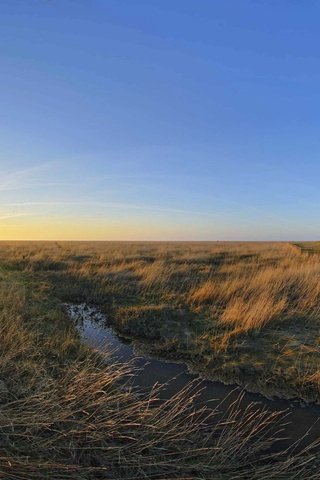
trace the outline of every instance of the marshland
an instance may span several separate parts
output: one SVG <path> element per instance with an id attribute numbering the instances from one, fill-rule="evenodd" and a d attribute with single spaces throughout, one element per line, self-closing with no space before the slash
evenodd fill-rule
<path id="1" fill-rule="evenodd" d="M 320 255 L 303 249 L 317 251 L 316 244 L 212 242 L 1 242 L 0 247 L 0 479 L 180 478 L 187 479 L 317 479 L 320 462 L 317 424 L 320 399 Z M 88 311 L 87 326 L 99 333 L 95 342 L 83 333 L 79 304 Z M 118 345 L 131 349 L 128 358 L 121 357 L 113 350 Z M 144 381 L 143 362 L 148 362 L 148 382 Z M 132 353 L 144 361 L 137 364 L 130 358 Z M 120 339 L 114 345 L 110 338 Z M 159 376 L 160 367 L 165 376 Z M 307 431 L 300 428 L 306 423 Z"/>
<path id="2" fill-rule="evenodd" d="M 320 1 L 189 0 L 2 0 L 0 11 L 0 103 L 1 107 L 0 154 L 0 480 L 320 480 L 320 196 L 319 87 Z"/>

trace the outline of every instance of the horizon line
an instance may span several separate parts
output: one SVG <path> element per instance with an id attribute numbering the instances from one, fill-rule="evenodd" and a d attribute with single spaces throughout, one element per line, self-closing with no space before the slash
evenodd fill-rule
<path id="1" fill-rule="evenodd" d="M 272 239 L 262 239 L 258 240 L 254 239 L 236 239 L 230 240 L 226 239 L 220 240 L 207 240 L 209 239 L 198 240 L 192 239 L 188 240 L 184 239 L 172 240 L 168 239 L 164 240 L 156 240 L 158 239 L 150 240 L 151 239 L 146 240 L 142 239 L 130 240 L 119 239 L 107 240 L 108 239 L 103 240 L 81 239 L 49 239 L 0 239 L 0 243 L 9 242 L 44 242 L 48 243 L 53 242 L 80 242 L 103 243 L 148 243 L 215 243 L 221 243 L 225 242 L 230 243 L 240 243 L 238 242 L 247 243 L 284 243 L 307 242 L 315 242 L 320 241 L 320 237 L 319 239 L 293 239 L 282 240 Z"/>

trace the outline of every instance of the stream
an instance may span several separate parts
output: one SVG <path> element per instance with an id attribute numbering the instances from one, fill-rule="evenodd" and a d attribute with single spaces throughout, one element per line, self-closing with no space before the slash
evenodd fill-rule
<path id="1" fill-rule="evenodd" d="M 191 381 L 200 377 L 189 372 L 185 364 L 150 358 L 140 355 L 135 350 L 134 345 L 118 336 L 107 324 L 107 319 L 104 314 L 94 307 L 83 304 L 64 304 L 69 317 L 74 323 L 79 332 L 82 341 L 86 344 L 102 353 L 111 351 L 111 358 L 120 363 L 130 361 L 137 370 L 134 380 L 134 385 L 143 391 L 149 391 L 157 383 L 165 386 L 161 393 L 162 398 L 167 398 L 183 388 Z M 305 403 L 296 400 L 270 399 L 258 394 L 245 391 L 241 403 L 241 408 L 245 409 L 249 405 L 253 403 L 262 408 L 267 408 L 272 411 L 285 411 L 287 415 L 286 420 L 287 424 L 284 429 L 283 435 L 284 439 L 277 442 L 273 451 L 281 451 L 292 443 L 301 439 L 299 449 L 320 437 L 320 406 Z M 243 390 L 235 385 L 226 385 L 221 382 L 202 379 L 197 400 L 198 405 L 205 405 L 210 408 L 215 408 L 219 403 L 219 410 L 223 414 L 232 403 L 236 401 Z"/>

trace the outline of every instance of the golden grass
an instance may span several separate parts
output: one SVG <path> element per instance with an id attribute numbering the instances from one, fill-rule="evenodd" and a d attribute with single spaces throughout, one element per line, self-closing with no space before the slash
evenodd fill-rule
<path id="1" fill-rule="evenodd" d="M 262 410 L 253 404 L 243 410 L 239 401 L 234 403 L 222 420 L 217 410 L 195 409 L 196 385 L 192 384 L 167 400 L 160 401 L 157 388 L 143 397 L 130 388 L 130 379 L 134 372 L 129 364 L 119 365 L 102 359 L 79 343 L 77 334 L 42 280 L 29 273 L 29 265 L 25 271 L 4 271 L 0 275 L 0 477 L 6 480 L 86 480 L 102 478 L 109 479 L 214 479 L 232 480 L 248 479 L 257 480 L 299 478 L 317 479 L 318 460 L 316 444 L 297 454 L 290 451 L 277 454 L 266 453 L 281 431 L 281 415 Z"/>
<path id="2" fill-rule="evenodd" d="M 276 318 L 285 311 L 287 301 L 284 297 L 278 300 L 267 295 L 261 295 L 256 298 L 252 297 L 246 301 L 240 298 L 235 298 L 229 302 L 221 317 L 221 321 L 226 324 L 231 324 L 238 327 L 237 332 L 239 329 L 246 331 L 253 329 L 260 329 L 274 318 Z"/>
<path id="3" fill-rule="evenodd" d="M 221 271 L 220 276 L 213 274 L 211 279 L 206 280 L 200 285 L 191 289 L 189 300 L 197 304 L 215 304 L 221 307 L 221 322 L 226 323 L 231 323 L 245 330 L 261 328 L 275 319 L 284 318 L 288 316 L 311 316 L 319 318 L 320 296 L 320 264 L 318 256 L 307 260 L 302 263 L 301 258 L 291 254 L 288 248 L 288 253 L 276 261 L 270 256 L 256 254 L 255 262 L 250 262 L 246 265 L 234 263 L 225 266 Z M 264 267 L 264 264 L 273 262 L 271 266 Z"/>
<path id="4" fill-rule="evenodd" d="M 0 244 L 0 256 L 4 262 L 13 262 L 30 271 L 44 270 L 51 271 L 65 270 L 78 278 L 95 278 L 106 284 L 115 282 L 125 290 L 127 284 L 133 284 L 143 292 L 147 289 L 158 295 L 174 295 L 177 302 L 183 301 L 189 305 L 219 307 L 222 322 L 243 323 L 244 329 L 259 328 L 280 317 L 305 315 L 318 317 L 320 305 L 320 256 L 315 255 L 307 257 L 299 255 L 291 244 L 283 244 L 193 243 L 144 244 L 136 243 L 65 243 L 22 244 L 4 243 Z"/>
<path id="5" fill-rule="evenodd" d="M 259 381 L 259 388 L 271 378 L 278 384 L 272 384 L 273 391 L 289 396 L 307 396 L 313 399 L 320 399 L 320 384 L 312 383 L 314 390 L 306 392 L 305 381 L 296 374 L 295 365 L 297 355 L 315 374 L 320 364 L 318 337 L 320 325 L 320 255 L 304 255 L 296 246 L 287 243 L 187 242 L 131 242 L 34 242 L 1 242 L 0 247 L 0 261 L 4 268 L 14 269 L 36 277 L 44 289 L 51 289 L 61 301 L 85 302 L 97 304 L 106 312 L 109 320 L 119 332 L 140 340 L 144 338 L 151 353 L 207 365 L 205 374 L 213 378 L 225 378 L 247 385 L 247 373 L 251 382 L 257 365 L 262 363 L 267 378 Z M 292 336 L 298 346 L 292 355 L 284 355 L 285 346 Z M 185 338 L 184 331 L 192 332 Z M 157 336 L 158 342 L 149 342 Z M 233 368 L 237 361 L 239 368 Z"/>

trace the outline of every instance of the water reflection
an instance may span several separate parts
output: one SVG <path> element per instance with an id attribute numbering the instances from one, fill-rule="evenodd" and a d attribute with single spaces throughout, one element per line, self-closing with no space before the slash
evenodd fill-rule
<path id="1" fill-rule="evenodd" d="M 118 362 L 131 361 L 138 369 L 134 379 L 134 385 L 144 390 L 150 390 L 155 383 L 165 384 L 165 388 L 160 392 L 163 398 L 169 397 L 186 386 L 192 380 L 199 378 L 197 375 L 191 374 L 185 364 L 170 362 L 149 358 L 136 354 L 132 345 L 114 333 L 112 329 L 108 327 L 105 315 L 96 308 L 83 304 L 76 305 L 66 304 L 66 308 L 70 318 L 75 322 L 83 342 L 103 353 L 112 351 L 112 357 Z M 301 402 L 292 402 L 280 399 L 272 400 L 266 398 L 261 395 L 245 392 L 240 405 L 245 408 L 253 402 L 263 408 L 267 408 L 273 411 L 286 411 L 288 415 L 288 423 L 285 428 L 284 435 L 289 440 L 282 440 L 274 450 L 280 450 L 291 442 L 303 437 L 300 445 L 304 446 L 320 436 L 320 406 L 306 405 Z M 238 399 L 241 389 L 234 386 L 208 380 L 202 380 L 197 403 L 213 407 L 220 403 L 219 408 L 223 414 L 230 405 Z"/>

